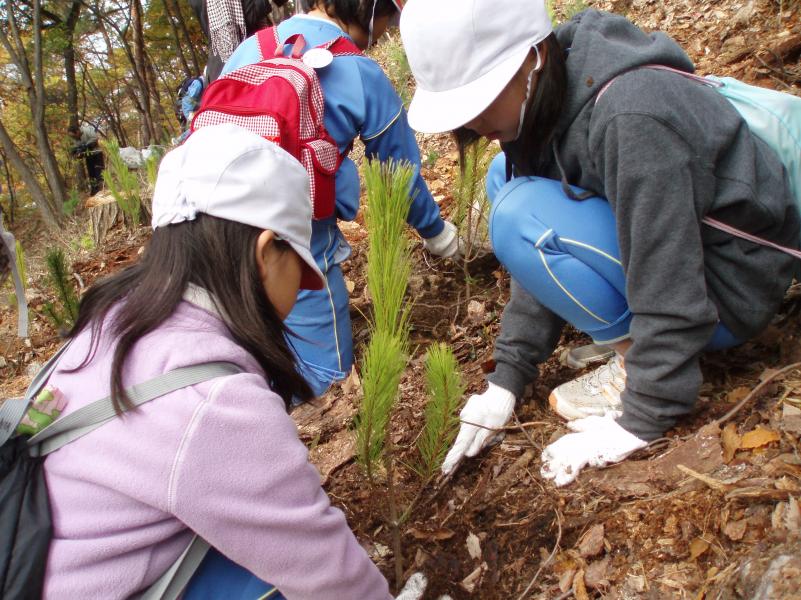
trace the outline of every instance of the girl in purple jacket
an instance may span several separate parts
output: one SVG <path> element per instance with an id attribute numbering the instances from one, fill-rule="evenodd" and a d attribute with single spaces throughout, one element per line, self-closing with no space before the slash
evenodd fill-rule
<path id="1" fill-rule="evenodd" d="M 128 598 L 148 588 L 180 555 L 196 533 L 212 547 L 185 591 L 184 598 L 389 599 L 388 584 L 351 532 L 341 511 L 331 506 L 286 409 L 291 398 L 309 398 L 312 392 L 298 372 L 283 319 L 291 310 L 299 289 L 318 289 L 324 282 L 309 250 L 311 211 L 308 178 L 303 167 L 279 147 L 232 124 L 204 128 L 163 159 L 153 201 L 153 235 L 140 262 L 94 285 L 83 298 L 70 344 L 48 382 L 67 400 L 64 415 L 110 393 L 118 406 L 130 402 L 123 390 L 180 367 L 218 361 L 236 364 L 242 371 L 168 393 L 124 414 L 49 455 L 43 466 L 52 506 L 53 538 L 46 567 L 45 598 Z"/>

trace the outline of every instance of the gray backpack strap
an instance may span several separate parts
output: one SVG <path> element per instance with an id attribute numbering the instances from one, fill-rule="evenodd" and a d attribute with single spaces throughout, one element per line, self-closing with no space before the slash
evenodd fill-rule
<path id="1" fill-rule="evenodd" d="M 196 535 L 185 550 L 167 571 L 146 590 L 140 594 L 133 597 L 137 600 L 175 600 L 181 594 L 201 563 L 210 546 L 206 541 Z"/>
<path id="2" fill-rule="evenodd" d="M 4 400 L 0 406 L 0 446 L 13 436 L 21 420 L 25 414 L 30 404 L 46 383 L 61 357 L 69 346 L 69 340 L 49 359 L 32 380 L 23 398 L 11 398 Z"/>
<path id="3" fill-rule="evenodd" d="M 29 440 L 29 451 L 32 456 L 44 456 L 96 429 L 117 416 L 110 394 L 57 420 Z M 175 369 L 125 390 L 133 408 L 173 391 L 219 377 L 240 373 L 242 369 L 233 363 L 223 362 L 213 362 Z M 196 535 L 185 550 L 167 571 L 140 595 L 135 597 L 139 600 L 176 600 L 180 595 L 198 568 L 209 548 L 209 543 Z M 124 411 L 131 409 L 122 406 Z"/>
<path id="4" fill-rule="evenodd" d="M 44 456 L 81 437 L 117 417 L 112 400 L 110 395 L 93 402 L 59 419 L 29 439 L 29 452 L 31 456 Z M 240 373 L 241 369 L 233 363 L 221 362 L 212 362 L 175 369 L 145 382 L 126 389 L 126 393 L 132 405 L 136 407 L 168 393 L 218 377 Z"/>

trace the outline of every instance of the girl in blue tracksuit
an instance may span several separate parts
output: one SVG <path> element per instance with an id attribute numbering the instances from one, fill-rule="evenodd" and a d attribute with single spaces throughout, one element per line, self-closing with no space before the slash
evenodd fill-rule
<path id="1" fill-rule="evenodd" d="M 386 160 L 390 158 L 409 161 L 416 169 L 412 192 L 413 200 L 407 221 L 422 236 L 427 251 L 439 256 L 454 257 L 459 249 L 455 225 L 444 221 L 421 175 L 419 150 L 400 99 L 378 64 L 365 56 L 336 56 L 330 65 L 317 70 L 325 100 L 324 124 L 343 153 L 358 136 L 364 144 L 366 156 Z M 336 174 L 336 215 L 330 218 L 313 222 L 311 249 L 318 265 L 327 278 L 327 285 L 320 291 L 302 291 L 286 323 L 301 339 L 293 342 L 303 363 L 304 376 L 318 395 L 324 392 L 332 382 L 343 379 L 349 372 L 354 359 L 348 304 L 348 295 L 340 265 L 350 254 L 350 248 L 337 224 L 338 219 L 353 220 L 359 208 L 360 187 L 357 167 L 351 159 L 345 158 Z M 297 15 L 277 25 L 279 38 L 283 41 L 294 34 L 303 34 L 308 48 L 323 44 L 341 36 L 348 37 L 362 49 L 384 32 L 390 18 L 397 15 L 400 0 L 363 0 L 355 10 L 354 3 L 343 0 L 320 0 L 311 6 L 308 14 Z M 256 36 L 244 40 L 225 64 L 223 74 L 262 60 Z"/>

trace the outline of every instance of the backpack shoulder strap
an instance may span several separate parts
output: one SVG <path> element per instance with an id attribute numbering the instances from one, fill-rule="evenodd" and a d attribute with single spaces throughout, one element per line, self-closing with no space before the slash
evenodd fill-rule
<path id="1" fill-rule="evenodd" d="M 349 55 L 361 56 L 363 53 L 354 42 L 343 36 L 341 36 L 318 47 L 328 49 L 334 57 Z"/>
<path id="2" fill-rule="evenodd" d="M 276 54 L 277 50 L 281 45 L 277 27 L 268 27 L 257 31 L 256 36 L 262 60 L 273 58 Z"/>
<path id="3" fill-rule="evenodd" d="M 79 438 L 96 429 L 117 416 L 111 396 L 110 395 L 93 402 L 56 421 L 28 440 L 30 456 L 44 456 Z M 126 389 L 126 393 L 132 405 L 136 407 L 168 393 L 218 377 L 240 373 L 241 369 L 232 363 L 224 362 L 213 362 L 175 369 L 145 382 Z M 129 410 L 126 406 L 122 410 Z"/>
<path id="4" fill-rule="evenodd" d="M 205 540 L 195 535 L 189 545 L 168 570 L 147 589 L 138 595 L 134 596 L 135 600 L 173 600 L 177 599 L 199 567 L 210 546 Z"/>
<path id="5" fill-rule="evenodd" d="M 32 401 L 44 386 L 55 368 L 59 360 L 69 346 L 69 340 L 50 358 L 34 377 L 22 398 L 11 398 L 4 400 L 0 406 L 0 446 L 14 435 L 16 429 Z"/>

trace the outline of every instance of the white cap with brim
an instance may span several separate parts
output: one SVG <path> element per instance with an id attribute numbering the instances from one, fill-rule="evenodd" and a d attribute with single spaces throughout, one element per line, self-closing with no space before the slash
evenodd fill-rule
<path id="1" fill-rule="evenodd" d="M 192 134 L 183 145 L 169 152 L 162 160 L 153 196 L 152 225 L 154 229 L 195 219 L 198 212 L 272 231 L 288 243 L 304 262 L 301 289 L 322 289 L 325 280 L 310 251 L 312 211 L 308 173 L 298 161 L 276 144 L 234 124 L 221 124 L 202 128 Z"/>
<path id="2" fill-rule="evenodd" d="M 500 94 L 523 63 L 531 48 L 547 37 L 553 29 L 543 0 L 408 0 L 401 15 L 401 33 L 404 46 L 417 86 L 408 114 L 409 123 L 416 130 L 427 133 L 450 131 L 462 126 L 481 114 Z"/>

